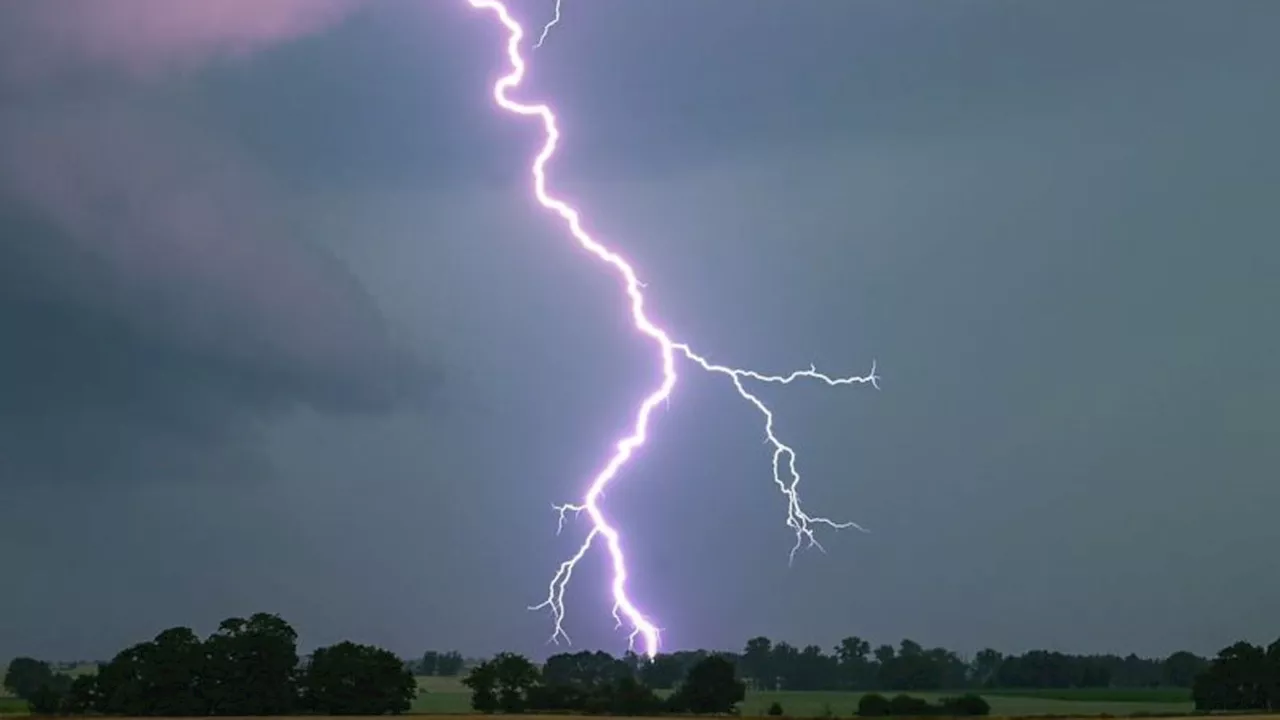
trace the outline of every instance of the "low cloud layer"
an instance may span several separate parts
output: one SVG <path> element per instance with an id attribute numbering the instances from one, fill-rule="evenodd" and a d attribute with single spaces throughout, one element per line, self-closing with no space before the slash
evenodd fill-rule
<path id="1" fill-rule="evenodd" d="M 300 237 L 288 219 L 287 197 L 232 148 L 203 133 L 158 115 L 120 106 L 93 106 L 83 113 L 74 108 L 47 113 L 15 114 L 0 122 L 0 187 L 8 198 L 49 225 L 50 237 L 17 241 L 64 244 L 58 251 L 42 253 L 46 267 L 39 269 L 62 293 L 95 311 L 128 318 L 138 332 L 162 335 L 188 351 L 274 368 L 305 368 L 308 377 L 387 377 L 393 360 L 381 356 L 389 343 L 378 310 L 349 273 L 330 256 Z"/>
<path id="2" fill-rule="evenodd" d="M 218 57 L 239 56 L 328 27 L 357 5 L 347 0 L 227 0 L 212 3 L 163 0 L 66 1 L 3 5 L 0 78 L 29 80 L 0 120 L 0 262 L 7 349 L 0 389 L 5 479 L 28 485 L 96 478 L 250 474 L 245 461 L 259 462 L 253 425 L 264 414 L 302 405 L 326 413 L 381 412 L 422 399 L 427 375 L 420 360 L 397 343 L 377 304 L 340 260 L 302 235 L 291 195 L 223 133 L 165 101 L 165 71 L 193 69 Z M 68 93 L 54 82 L 55 74 L 84 68 L 121 70 L 127 84 L 147 83 L 150 93 Z"/>

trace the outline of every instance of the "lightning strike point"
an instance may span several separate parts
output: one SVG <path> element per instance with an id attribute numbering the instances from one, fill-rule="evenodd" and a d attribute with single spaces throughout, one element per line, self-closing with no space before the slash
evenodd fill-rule
<path id="1" fill-rule="evenodd" d="M 519 49 L 525 30 L 512 16 L 503 0 L 467 0 L 473 8 L 490 12 L 507 32 L 506 56 L 511 70 L 496 81 L 491 91 L 495 102 L 502 110 L 521 117 L 537 119 L 542 124 L 545 139 L 530 168 L 534 195 L 541 206 L 561 219 L 571 237 L 587 253 L 614 271 L 629 302 L 630 315 L 637 331 L 652 340 L 661 360 L 661 379 L 634 411 L 631 429 L 616 445 L 613 453 L 589 483 L 580 502 L 553 506 L 558 515 L 557 534 L 562 532 L 568 515 L 588 514 L 593 527 L 574 554 L 560 564 L 547 587 L 547 597 L 529 610 L 547 610 L 553 618 L 553 631 L 548 643 L 571 642 L 563 627 L 566 615 L 565 593 L 577 565 L 601 537 L 611 560 L 612 615 L 618 628 L 629 625 L 629 649 L 641 644 L 643 653 L 651 659 L 657 654 L 661 631 L 634 603 L 627 592 L 629 573 L 619 531 L 609 523 L 599 504 L 606 488 L 648 439 L 651 416 L 660 403 L 668 405 L 677 382 L 676 359 L 680 356 L 709 374 L 721 376 L 730 382 L 738 396 L 762 416 L 766 444 L 772 447 L 773 480 L 786 500 L 785 524 L 796 538 L 788 557 L 791 564 L 802 546 L 826 551 L 815 536 L 818 525 L 832 530 L 855 529 L 866 532 L 859 524 L 809 515 L 802 507 L 798 489 L 800 481 L 796 451 L 777 436 L 773 411 L 747 387 L 746 382 L 787 385 L 802 379 L 819 382 L 832 387 L 867 383 L 879 389 L 875 363 L 867 376 L 833 377 L 818 371 L 815 365 L 782 375 L 772 375 L 713 363 L 684 343 L 679 343 L 647 316 L 642 284 L 631 264 L 621 255 L 595 240 L 584 228 L 580 211 L 549 193 L 545 167 L 558 148 L 560 133 L 555 113 L 548 104 L 529 104 L 512 99 L 509 93 L 520 86 L 528 67 Z M 557 0 L 555 18 L 545 26 L 535 48 L 540 47 L 550 28 L 560 20 L 560 4 Z"/>

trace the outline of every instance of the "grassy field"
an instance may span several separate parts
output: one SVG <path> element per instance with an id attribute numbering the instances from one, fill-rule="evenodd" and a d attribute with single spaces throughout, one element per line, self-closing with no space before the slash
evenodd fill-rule
<path id="1" fill-rule="evenodd" d="M 981 692 L 992 706 L 992 715 L 1000 717 L 1058 716 L 1063 717 L 1095 717 L 1101 715 L 1123 716 L 1139 714 L 1174 715 L 1189 713 L 1192 708 L 1188 691 L 1175 689 L 1130 689 L 998 690 Z M 862 693 L 848 692 L 749 692 L 742 708 L 742 716 L 763 716 L 773 702 L 779 702 L 790 717 L 853 716 Z M 443 716 L 470 713 L 469 693 L 458 678 L 418 677 L 418 684 L 422 691 L 412 710 L 414 714 Z M 25 714 L 25 703 L 11 698 L 0 698 L 0 714 Z M 959 693 L 912 693 L 930 701 Z M 535 716 L 522 716 L 528 720 L 534 720 Z M 1273 716 L 1270 720 L 1280 720 L 1280 716 Z"/>
<path id="2" fill-rule="evenodd" d="M 1133 689 L 1115 688 L 1070 688 L 1068 689 L 1014 689 L 989 691 L 1007 697 L 1020 697 L 1070 701 L 1125 703 L 1152 703 L 1156 704 L 1177 703 L 1191 703 L 1191 689 L 1181 688 L 1137 688 Z"/>
<path id="3" fill-rule="evenodd" d="M 1042 715 L 1077 716 L 1152 714 L 1183 714 L 1191 711 L 1192 705 L 1189 701 L 1171 702 L 1156 700 L 1120 700 L 1098 697 L 1087 699 L 1068 699 L 1039 696 L 1033 693 L 1010 695 L 994 691 L 980 693 L 991 705 L 992 716 L 1017 717 Z M 775 701 L 781 704 L 786 714 L 796 717 L 813 717 L 829 714 L 846 717 L 855 714 L 861 693 L 831 692 L 748 692 L 741 714 L 753 716 L 764 715 L 770 704 Z M 959 694 L 955 692 L 910 694 L 935 702 L 943 697 Z"/>
<path id="4" fill-rule="evenodd" d="M 991 703 L 993 716 L 1020 717 L 1040 715 L 1079 716 L 1154 714 L 1176 715 L 1191 712 L 1192 706 L 1188 691 L 1176 689 L 1068 689 L 1064 690 L 993 690 L 980 693 Z M 787 714 L 793 717 L 817 717 L 829 714 L 845 717 L 853 716 L 862 693 L 846 692 L 749 692 L 742 708 L 743 716 L 763 716 L 774 701 L 780 703 Z M 419 677 L 419 687 L 427 692 L 419 696 L 412 711 L 424 714 L 452 714 L 469 712 L 469 692 L 456 678 Z M 959 693 L 912 693 L 920 697 L 932 700 Z"/>

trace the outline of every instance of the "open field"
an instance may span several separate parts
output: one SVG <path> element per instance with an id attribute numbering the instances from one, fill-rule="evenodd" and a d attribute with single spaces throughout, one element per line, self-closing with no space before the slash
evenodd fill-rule
<path id="1" fill-rule="evenodd" d="M 980 691 L 992 706 L 992 715 L 1010 717 L 1043 715 L 1078 716 L 1157 714 L 1175 715 L 1188 713 L 1193 709 L 1188 690 L 1175 689 L 1088 689 L 1032 690 L 1019 689 Z M 742 706 L 743 716 L 763 716 L 772 702 L 780 703 L 788 715 L 794 717 L 816 717 L 830 714 L 847 717 L 854 714 L 862 693 L 852 692 L 749 692 Z M 450 714 L 470 712 L 469 693 L 457 678 L 419 677 L 419 687 L 426 691 L 415 703 L 413 712 L 424 714 Z M 911 693 L 933 701 L 959 692 Z"/>
<path id="2" fill-rule="evenodd" d="M 1188 691 L 1176 689 L 1065 689 L 1057 690 L 997 689 L 980 692 L 992 706 L 992 716 L 1008 717 L 1051 716 L 1070 717 L 1123 716 L 1139 714 L 1174 715 L 1189 713 L 1192 709 Z M 749 692 L 742 708 L 742 716 L 763 716 L 771 703 L 779 702 L 790 717 L 819 717 L 829 714 L 842 717 L 853 716 L 862 693 L 850 692 L 785 692 Z M 458 678 L 418 677 L 418 685 L 424 691 L 415 702 L 412 713 L 425 716 L 444 716 L 471 713 L 469 692 Z M 25 714 L 25 704 L 15 699 L 0 698 L 0 714 Z M 959 692 L 911 694 L 933 701 Z M 1270 720 L 1280 720 L 1280 716 L 1271 716 Z"/>
<path id="3" fill-rule="evenodd" d="M 1130 702 L 1162 704 L 1167 703 L 1191 703 L 1191 691 L 1187 688 L 1076 688 L 1054 689 L 1022 689 L 1014 688 L 993 690 L 987 692 L 1008 697 L 1020 697 L 1072 701 L 1101 702 Z"/>
<path id="4" fill-rule="evenodd" d="M 1060 699 L 1031 696 L 1012 696 L 989 692 L 979 692 L 991 705 L 991 716 L 1015 717 L 1040 715 L 1081 716 L 1151 714 L 1165 714 L 1174 715 L 1188 713 L 1193 709 L 1191 702 L 1132 702 L 1108 700 L 1082 700 Z M 787 714 L 794 717 L 813 717 L 831 714 L 845 717 L 854 715 L 862 693 L 844 692 L 751 692 L 742 705 L 742 714 L 750 716 L 764 715 L 772 702 L 779 702 Z M 959 692 L 909 693 L 933 702 L 945 697 L 962 694 Z"/>

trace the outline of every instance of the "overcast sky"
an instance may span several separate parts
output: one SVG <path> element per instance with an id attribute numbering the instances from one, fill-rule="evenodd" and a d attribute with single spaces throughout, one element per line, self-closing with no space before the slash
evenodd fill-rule
<path id="1" fill-rule="evenodd" d="M 605 499 L 628 539 L 636 600 L 665 628 L 668 647 L 738 648 L 752 634 L 827 646 L 848 634 L 953 647 L 1159 653 L 1275 639 L 1280 449 L 1275 314 L 1280 295 L 1279 3 L 1269 0 L 1182 1 L 564 0 L 564 18 L 533 57 L 528 96 L 554 100 L 566 134 L 553 185 L 585 208 L 590 228 L 636 261 L 656 317 L 710 358 L 777 372 L 814 363 L 829 372 L 864 373 L 877 360 L 883 387 L 768 389 L 781 436 L 798 450 L 808 509 L 870 529 L 822 536 L 828 551 L 786 559 L 791 543 L 758 417 L 724 381 L 688 367 L 649 444 Z M 503 64 L 501 29 L 461 0 L 47 0 L 0 5 L 0 594 L 0 656 L 103 657 L 174 624 L 206 632 L 227 615 L 278 611 L 298 627 L 306 647 L 348 638 L 415 654 L 426 648 L 545 653 L 550 619 L 526 610 L 585 531 L 585 520 L 556 537 L 551 503 L 574 499 L 658 375 L 656 353 L 631 331 L 618 283 L 531 203 L 525 181 L 539 128 L 493 111 L 488 92 Z M 595 555 L 575 577 L 566 628 L 580 645 L 621 652 Z M 526 1 L 516 11 L 531 24 L 550 20 L 553 3 Z"/>

